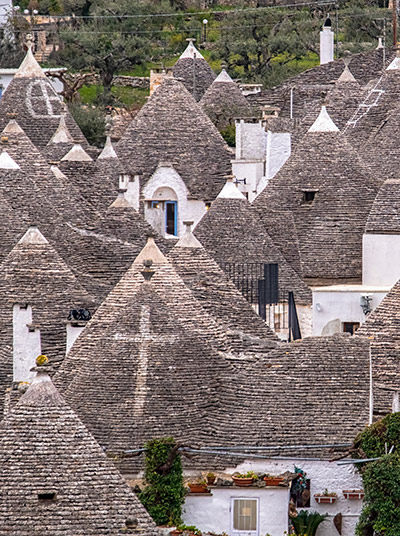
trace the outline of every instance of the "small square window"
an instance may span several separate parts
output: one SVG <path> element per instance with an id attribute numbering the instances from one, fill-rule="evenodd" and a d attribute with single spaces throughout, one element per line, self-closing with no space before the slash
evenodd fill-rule
<path id="1" fill-rule="evenodd" d="M 233 529 L 236 531 L 250 531 L 254 532 L 257 531 L 257 513 L 258 501 L 255 499 L 234 499 L 233 510 Z"/>
<path id="2" fill-rule="evenodd" d="M 360 323 L 358 322 L 344 322 L 343 325 L 343 332 L 352 334 L 352 336 L 359 327 L 360 327 Z"/>
<path id="3" fill-rule="evenodd" d="M 57 497 L 56 492 L 41 492 L 43 493 L 38 493 L 38 498 L 39 502 L 44 503 L 54 502 L 55 501 Z"/>
<path id="4" fill-rule="evenodd" d="M 158 201 L 150 201 L 150 208 L 157 209 L 159 208 L 160 204 L 160 202 Z"/>

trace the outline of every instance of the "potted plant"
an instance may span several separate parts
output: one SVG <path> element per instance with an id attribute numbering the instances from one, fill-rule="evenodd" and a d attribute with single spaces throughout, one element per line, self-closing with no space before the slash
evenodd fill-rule
<path id="1" fill-rule="evenodd" d="M 277 486 L 283 482 L 284 481 L 284 477 L 280 476 L 276 476 L 267 474 L 267 475 L 264 476 L 264 480 L 266 484 L 266 486 Z"/>
<path id="2" fill-rule="evenodd" d="M 182 531 L 179 527 L 174 528 L 176 529 L 171 530 L 169 534 L 171 535 L 169 536 L 179 536 L 183 533 L 183 529 Z"/>
<path id="3" fill-rule="evenodd" d="M 294 534 L 297 536 L 315 536 L 317 530 L 320 524 L 326 519 L 327 515 L 322 515 L 316 512 L 310 512 L 302 510 L 295 516 L 290 516 L 291 522 L 293 526 Z"/>
<path id="4" fill-rule="evenodd" d="M 365 494 L 363 489 L 357 489 L 355 490 L 343 490 L 342 492 L 345 498 L 351 500 L 359 500 L 363 499 Z"/>
<path id="5" fill-rule="evenodd" d="M 329 492 L 326 488 L 323 493 L 320 493 L 314 494 L 314 498 L 317 503 L 320 504 L 333 504 L 336 500 L 338 495 L 334 492 Z"/>
<path id="6" fill-rule="evenodd" d="M 208 491 L 207 483 L 205 480 L 199 479 L 195 482 L 192 482 L 188 483 L 189 488 L 191 493 L 207 493 Z"/>
<path id="7" fill-rule="evenodd" d="M 242 487 L 248 487 L 252 485 L 253 481 L 258 479 L 258 475 L 252 471 L 248 471 L 247 473 L 236 473 L 232 475 L 232 479 L 235 485 Z"/>
<path id="8" fill-rule="evenodd" d="M 213 485 L 216 479 L 216 475 L 214 473 L 210 472 L 206 474 L 207 484 L 209 485 Z"/>

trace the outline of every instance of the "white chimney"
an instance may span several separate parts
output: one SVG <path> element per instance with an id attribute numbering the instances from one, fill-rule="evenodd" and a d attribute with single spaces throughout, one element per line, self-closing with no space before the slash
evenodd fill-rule
<path id="1" fill-rule="evenodd" d="M 328 14 L 328 16 L 320 33 L 320 64 L 322 65 L 334 61 L 334 33 L 332 30 L 331 21 Z"/>
<path id="2" fill-rule="evenodd" d="M 68 354 L 75 341 L 78 337 L 85 327 L 87 322 L 71 321 L 67 322 L 66 329 L 66 355 Z"/>
<path id="3" fill-rule="evenodd" d="M 29 370 L 35 366 L 36 359 L 41 353 L 41 343 L 40 330 L 32 324 L 32 307 L 28 305 L 15 304 L 13 307 L 13 382 L 28 382 L 32 380 L 35 374 Z"/>

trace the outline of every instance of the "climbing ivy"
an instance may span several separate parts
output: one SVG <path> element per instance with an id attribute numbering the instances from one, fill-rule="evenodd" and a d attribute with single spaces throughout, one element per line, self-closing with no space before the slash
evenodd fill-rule
<path id="1" fill-rule="evenodd" d="M 367 458 L 381 457 L 375 461 L 359 464 L 358 468 L 362 476 L 365 495 L 363 509 L 356 530 L 356 536 L 398 536 L 400 532 L 400 413 L 394 413 L 366 428 L 356 439 L 354 445 L 357 449 L 356 457 Z M 393 453 L 385 455 L 386 449 L 394 448 Z"/>
<path id="2" fill-rule="evenodd" d="M 185 491 L 183 484 L 182 466 L 180 456 L 176 449 L 176 444 L 174 438 L 163 438 L 161 439 L 154 439 L 146 443 L 145 447 L 146 451 L 145 458 L 145 476 L 146 486 L 143 491 L 139 494 L 139 498 L 157 525 L 167 524 L 176 525 L 181 524 L 182 505 L 184 501 Z"/>

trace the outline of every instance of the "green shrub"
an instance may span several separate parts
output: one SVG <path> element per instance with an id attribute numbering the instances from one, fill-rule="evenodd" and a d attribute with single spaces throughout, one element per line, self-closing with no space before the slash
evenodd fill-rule
<path id="1" fill-rule="evenodd" d="M 101 109 L 97 108 L 83 106 L 79 104 L 72 104 L 69 109 L 72 115 L 89 143 L 100 148 L 103 147 L 105 140 L 105 114 Z"/>
<path id="2" fill-rule="evenodd" d="M 178 525 L 181 523 L 182 505 L 184 501 L 185 493 L 185 489 L 183 485 L 182 468 L 181 459 L 179 453 L 175 458 L 170 469 L 163 475 L 159 468 L 166 462 L 171 451 L 175 446 L 175 442 L 173 438 L 164 438 L 162 439 L 155 439 L 146 443 L 145 474 L 146 486 L 143 491 L 139 494 L 139 498 L 157 525 L 166 524 Z"/>

